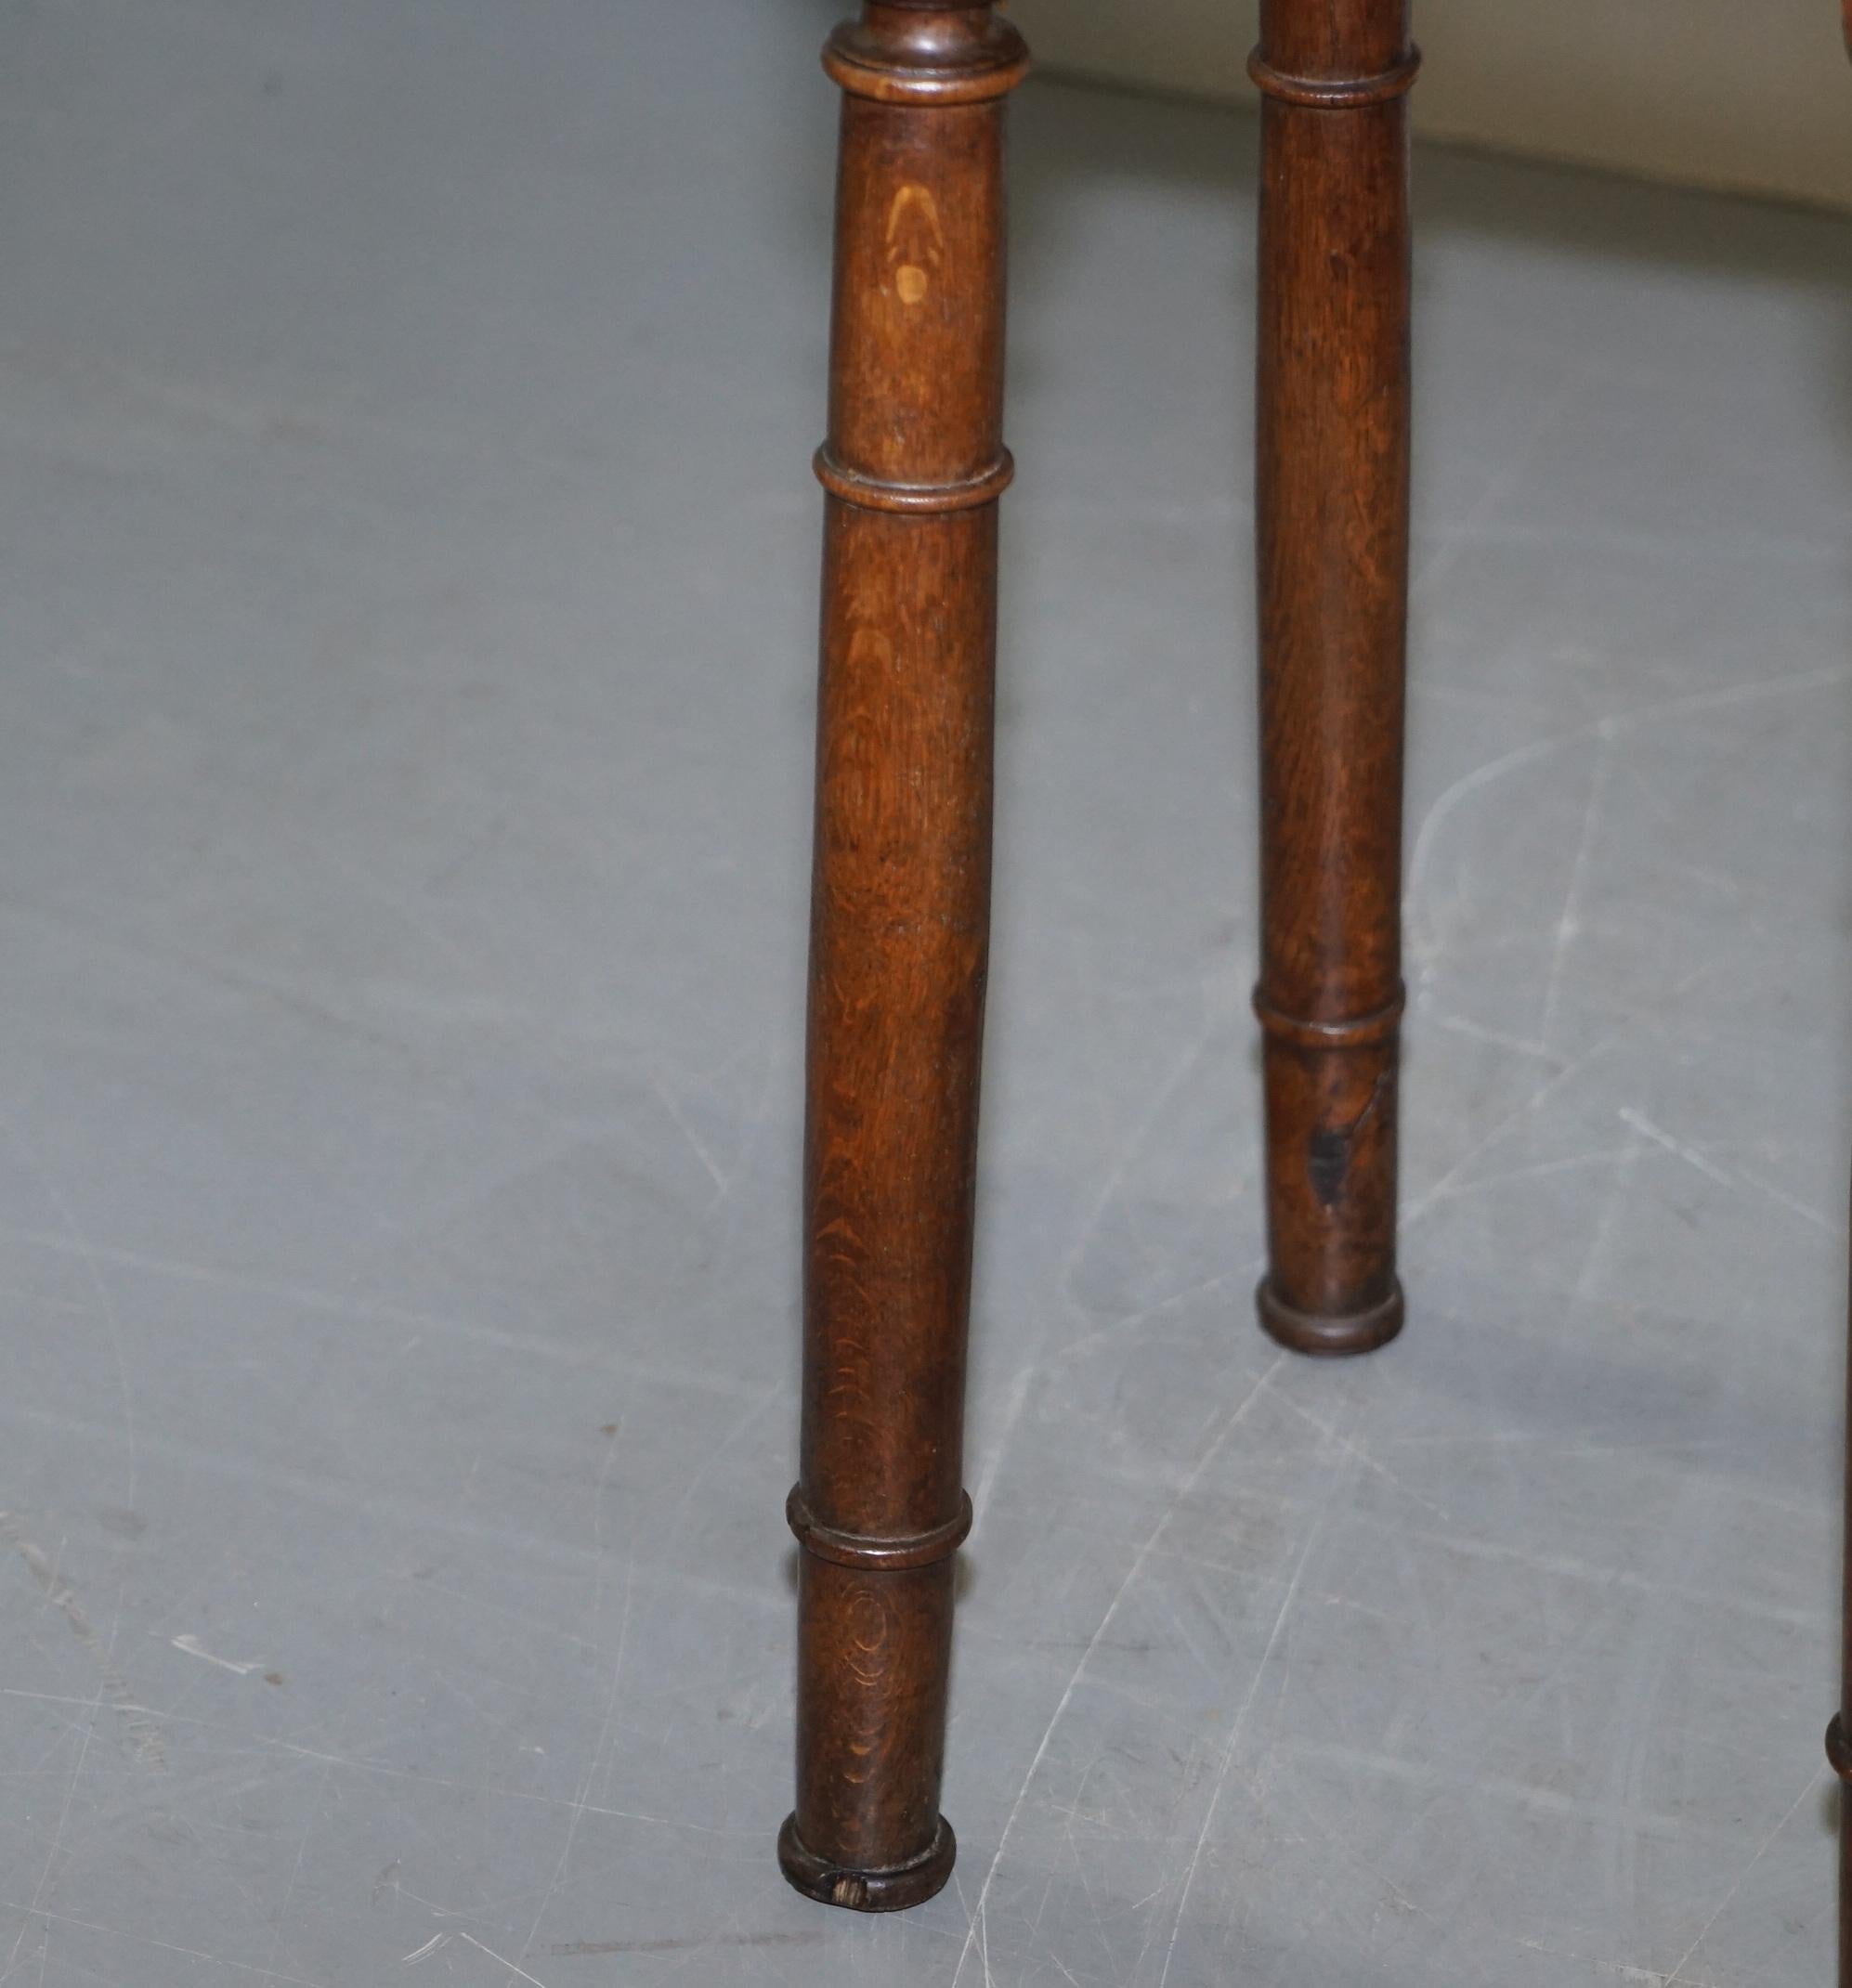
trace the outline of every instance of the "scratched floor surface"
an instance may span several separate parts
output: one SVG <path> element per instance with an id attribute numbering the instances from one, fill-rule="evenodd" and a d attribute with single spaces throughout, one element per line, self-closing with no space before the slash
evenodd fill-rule
<path id="1" fill-rule="evenodd" d="M 1852 226 L 1806 214 L 1439 153 L 1418 161 L 1420 459 L 1410 809 L 1405 1340 L 1356 1367 L 1276 1358 L 1249 1321 L 1258 1242 L 1248 477 L 1252 125 L 1241 117 L 1037 85 L 1020 105 L 998 910 L 969 1474 L 980 1515 L 967 1559 L 946 1801 L 963 1843 L 955 1887 L 898 1921 L 830 1915 L 785 1890 L 771 1853 L 789 1787 L 795 1197 L 822 348 L 833 110 L 811 0 L 72 0 L 0 11 L 0 1980 L 59 1988 L 760 1982 L 770 1988 L 1817 1988 L 1829 1972 L 1832 1810 L 1819 1739 L 1832 1705 L 1848 1071 Z"/>

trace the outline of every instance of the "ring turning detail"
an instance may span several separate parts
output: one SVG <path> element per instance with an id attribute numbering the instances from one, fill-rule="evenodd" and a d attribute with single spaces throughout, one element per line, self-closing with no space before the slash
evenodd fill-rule
<path id="1" fill-rule="evenodd" d="M 1283 1013 L 1271 1005 L 1258 986 L 1253 994 L 1253 1008 L 1267 1035 L 1305 1047 L 1326 1049 L 1376 1046 L 1395 1041 L 1405 1005 L 1405 990 L 1399 986 L 1391 1002 L 1367 1014 L 1350 1019 L 1328 1021 L 1299 1019 Z"/>
<path id="2" fill-rule="evenodd" d="M 1014 461 L 1006 448 L 994 462 L 973 475 L 944 484 L 913 484 L 887 481 L 860 474 L 837 463 L 826 445 L 817 450 L 812 463 L 818 481 L 830 495 L 864 509 L 915 514 L 939 513 L 974 508 L 995 501 L 1014 479 Z"/>
<path id="3" fill-rule="evenodd" d="M 873 1538 L 821 1526 L 813 1516 L 799 1487 L 794 1486 L 787 1500 L 787 1520 L 801 1547 L 819 1557 L 843 1566 L 879 1571 L 894 1571 L 931 1565 L 955 1553 L 971 1530 L 973 1515 L 970 1494 L 961 1492 L 958 1515 L 940 1527 L 901 1538 Z"/>
<path id="4" fill-rule="evenodd" d="M 1290 74 L 1272 65 L 1257 46 L 1247 60 L 1247 71 L 1250 78 L 1268 97 L 1313 110 L 1339 110 L 1366 107 L 1401 97 L 1412 88 L 1421 66 L 1420 49 L 1411 45 L 1405 58 L 1389 68 L 1373 74 L 1345 78 Z"/>

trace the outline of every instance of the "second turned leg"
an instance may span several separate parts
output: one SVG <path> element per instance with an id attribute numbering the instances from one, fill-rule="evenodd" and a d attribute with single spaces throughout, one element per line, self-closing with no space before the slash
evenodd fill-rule
<path id="1" fill-rule="evenodd" d="M 1852 1292 L 1848 1292 L 1848 1332 L 1845 1449 L 1845 1513 L 1842 1542 L 1841 1653 L 1842 1657 L 1840 1704 L 1827 1733 L 1827 1758 L 1841 1781 L 1839 1847 L 1837 1988 L 1852 1988 L 1852 1740 L 1848 1740 L 1848 1726 L 1852 1726 Z M 1847 51 L 1852 53 L 1852 0 L 1845 0 L 1843 17 Z"/>
<path id="2" fill-rule="evenodd" d="M 865 1911 L 895 1910 L 932 1897 L 951 1875 L 955 1839 L 939 1813 L 956 1551 L 972 1516 L 962 1485 L 962 1422 L 980 1058 L 988 929 L 998 499 L 1011 474 L 1000 434 L 1003 320 L 1002 100 L 1026 66 L 1021 39 L 982 6 L 871 4 L 830 39 L 825 65 L 843 92 L 828 438 L 816 461 L 827 494 L 806 1110 L 804 1367 L 801 1474 L 787 1508 L 800 1553 L 797 1803 L 778 1842 L 784 1875 L 812 1898 Z"/>
<path id="3" fill-rule="evenodd" d="M 1262 1325 L 1284 1345 L 1315 1355 L 1366 1352 L 1393 1337 L 1403 1319 L 1395 1251 L 1402 725 L 1408 533 L 1409 382 L 1406 95 L 1418 58 L 1407 39 L 1407 0 L 1264 0 L 1261 39 L 1249 69 L 1262 94 L 1257 458 L 1261 766 L 1261 969 L 1255 1000 L 1264 1041 L 1269 1268 L 1256 1298 Z"/>
<path id="4" fill-rule="evenodd" d="M 1827 1731 L 1826 1748 L 1829 1762 L 1841 1781 L 1839 1848 L 1837 1981 L 1840 1988 L 1852 1988 L 1852 1739 L 1848 1739 L 1848 1728 L 1852 1728 L 1852 1303 L 1849 1299 L 1845 1431 L 1845 1529 L 1843 1536 L 1841 1617 L 1841 1675 L 1840 1706 Z M 1847 1 L 1848 43 L 1852 43 L 1852 0 Z"/>

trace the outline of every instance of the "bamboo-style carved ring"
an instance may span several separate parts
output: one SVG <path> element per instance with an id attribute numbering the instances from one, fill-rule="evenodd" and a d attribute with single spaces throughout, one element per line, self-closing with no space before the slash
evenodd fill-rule
<path id="1" fill-rule="evenodd" d="M 1007 448 L 990 465 L 972 477 L 941 485 L 919 485 L 883 481 L 862 475 L 837 461 L 826 446 L 817 449 L 812 463 L 818 481 L 829 494 L 861 509 L 913 514 L 936 514 L 975 508 L 996 500 L 1014 479 L 1014 461 Z"/>
<path id="2" fill-rule="evenodd" d="M 1026 45 L 1013 26 L 991 19 L 975 36 L 934 15 L 924 14 L 908 34 L 896 34 L 891 25 L 878 30 L 862 21 L 846 22 L 830 35 L 823 52 L 823 66 L 829 78 L 849 94 L 882 103 L 925 106 L 950 106 L 981 103 L 1005 96 L 1024 79 L 1030 64 Z"/>
<path id="3" fill-rule="evenodd" d="M 1268 1003 L 1258 987 L 1253 995 L 1253 1009 L 1267 1035 L 1306 1048 L 1340 1051 L 1376 1046 L 1395 1038 L 1405 1007 L 1405 988 L 1399 984 L 1394 999 L 1364 1016 L 1332 1022 L 1290 1017 Z"/>
<path id="4" fill-rule="evenodd" d="M 961 1493 L 959 1512 L 951 1521 L 925 1532 L 895 1538 L 874 1538 L 824 1526 L 814 1517 L 799 1486 L 794 1486 L 787 1500 L 787 1520 L 801 1546 L 815 1556 L 844 1566 L 869 1571 L 895 1571 L 932 1565 L 955 1553 L 972 1528 L 974 1512 L 968 1493 Z"/>
<path id="5" fill-rule="evenodd" d="M 1247 71 L 1252 81 L 1264 94 L 1285 102 L 1312 109 L 1339 110 L 1367 107 L 1398 97 L 1411 90 L 1422 62 L 1419 48 L 1411 45 L 1408 55 L 1392 68 L 1371 75 L 1349 78 L 1328 78 L 1293 75 L 1274 68 L 1257 48 L 1248 58 Z"/>

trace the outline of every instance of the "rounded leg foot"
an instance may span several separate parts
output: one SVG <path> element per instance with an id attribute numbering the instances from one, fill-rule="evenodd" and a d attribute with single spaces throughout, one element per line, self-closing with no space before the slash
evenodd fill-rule
<path id="1" fill-rule="evenodd" d="M 1405 1309 L 1402 1290 L 1398 1280 L 1387 1299 L 1367 1310 L 1348 1315 L 1324 1316 L 1298 1311 L 1285 1303 L 1276 1293 L 1271 1278 L 1263 1280 L 1257 1290 L 1255 1301 L 1260 1325 L 1273 1340 L 1289 1350 L 1312 1357 L 1338 1358 L 1372 1352 L 1392 1341 L 1402 1330 Z"/>
<path id="2" fill-rule="evenodd" d="M 783 1875 L 795 1889 L 819 1903 L 868 1913 L 897 1911 L 926 1902 L 943 1889 L 951 1874 L 956 1856 L 956 1839 L 950 1825 L 941 1816 L 935 1839 L 924 1853 L 905 1865 L 880 1870 L 850 1870 L 818 1858 L 798 1837 L 794 1813 L 785 1821 L 778 1837 L 778 1859 Z"/>

